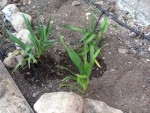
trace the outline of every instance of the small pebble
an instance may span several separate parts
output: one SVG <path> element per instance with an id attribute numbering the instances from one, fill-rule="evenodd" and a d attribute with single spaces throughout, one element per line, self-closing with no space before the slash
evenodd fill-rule
<path id="1" fill-rule="evenodd" d="M 35 97 L 38 95 L 35 93 L 34 92 L 32 96 Z"/>
<path id="2" fill-rule="evenodd" d="M 128 50 L 127 49 L 119 48 L 118 51 L 120 53 L 127 54 L 128 52 Z"/>
<path id="3" fill-rule="evenodd" d="M 96 3 L 96 4 L 101 5 L 105 4 L 102 2 L 104 1 L 99 1 L 97 2 Z"/>
<path id="4" fill-rule="evenodd" d="M 81 5 L 81 2 L 77 1 L 73 1 L 72 4 L 72 6 L 77 6 Z"/>

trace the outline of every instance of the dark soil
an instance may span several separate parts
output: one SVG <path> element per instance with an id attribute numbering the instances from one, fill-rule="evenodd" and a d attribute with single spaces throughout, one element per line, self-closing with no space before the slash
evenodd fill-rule
<path id="1" fill-rule="evenodd" d="M 30 70 L 25 67 L 12 75 L 13 78 L 21 91 L 25 97 L 32 107 L 37 100 L 43 93 L 47 93 L 59 91 L 73 91 L 81 95 L 85 98 L 86 97 L 103 101 L 109 105 L 116 108 L 121 109 L 125 113 L 149 113 L 150 109 L 150 65 L 147 59 L 141 57 L 137 57 L 133 52 L 123 53 L 118 52 L 118 49 L 121 48 L 129 50 L 131 49 L 126 42 L 130 39 L 132 43 L 130 32 L 124 28 L 119 26 L 110 19 L 110 26 L 105 36 L 105 44 L 107 41 L 108 45 L 103 49 L 103 57 L 104 61 L 99 60 L 99 61 L 103 68 L 102 69 L 98 68 L 93 69 L 93 71 L 88 90 L 83 95 L 73 89 L 69 88 L 59 88 L 59 85 L 62 79 L 69 74 L 67 72 L 56 67 L 58 65 L 65 66 L 73 70 L 73 71 L 77 71 L 75 67 L 74 67 L 64 51 L 63 47 L 58 43 L 54 48 L 50 49 L 46 55 L 39 61 L 38 65 L 32 65 Z M 30 4 L 27 0 L 21 1 L 19 6 L 21 10 L 30 14 L 33 16 L 33 25 L 37 25 L 35 21 L 38 16 L 42 20 L 52 16 L 52 20 L 56 26 L 57 30 L 59 30 L 64 37 L 66 42 L 71 44 L 73 48 L 78 48 L 78 39 L 82 36 L 78 33 L 62 28 L 63 24 L 68 24 L 73 25 L 79 27 L 84 26 L 85 16 L 86 12 L 90 12 L 90 8 L 85 2 L 81 0 L 81 5 L 72 7 L 71 3 L 75 0 L 32 0 Z M 112 0 L 104 0 L 104 5 L 109 6 L 114 4 L 109 2 Z M 52 36 L 54 38 L 59 41 L 56 30 Z M 3 42 L 10 43 L 9 40 L 4 38 Z M 2 45 L 6 45 L 5 43 L 1 43 Z M 107 65 L 107 71 L 105 70 Z M 123 14 L 123 12 L 120 13 Z"/>
<path id="2" fill-rule="evenodd" d="M 64 66 L 68 68 L 74 72 L 78 73 L 78 71 L 77 70 L 68 57 L 65 52 L 65 54 L 61 54 L 61 59 L 59 63 L 55 62 L 55 59 L 51 58 L 51 57 L 49 54 L 45 55 L 39 60 L 38 64 L 32 64 L 30 69 L 29 70 L 28 66 L 24 66 L 24 68 L 20 68 L 19 73 L 20 73 L 19 75 L 16 73 L 12 75 L 16 83 L 23 94 L 31 106 L 33 106 L 33 105 L 36 101 L 43 93 L 48 92 L 58 91 L 62 90 L 73 91 L 73 90 L 78 93 L 78 92 L 73 89 L 69 88 L 63 88 L 59 89 L 59 84 L 60 84 L 62 79 L 67 76 L 71 74 L 67 72 L 66 71 L 61 69 L 58 67 L 56 66 Z M 89 79 L 91 79 L 94 77 L 100 77 L 105 72 L 107 68 L 102 59 L 98 59 L 101 65 L 101 68 L 97 68 L 97 65 L 93 70 L 92 74 L 93 76 Z M 16 77 L 17 76 L 19 77 Z"/>

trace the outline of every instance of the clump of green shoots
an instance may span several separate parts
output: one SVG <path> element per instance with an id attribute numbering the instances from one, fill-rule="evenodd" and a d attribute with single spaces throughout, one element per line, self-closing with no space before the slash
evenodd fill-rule
<path id="1" fill-rule="evenodd" d="M 82 37 L 80 40 L 80 43 L 82 43 L 81 49 L 80 47 L 78 51 L 73 50 L 73 49 L 70 45 L 66 45 L 62 37 L 60 38 L 61 42 L 64 46 L 70 58 L 73 63 L 77 68 L 79 73 L 77 73 L 77 74 L 73 72 L 69 69 L 65 67 L 59 66 L 60 67 L 70 72 L 71 74 L 71 75 L 64 78 L 63 81 L 67 81 L 72 80 L 76 81 L 76 83 L 80 85 L 82 89 L 78 88 L 76 89 L 79 89 L 79 91 L 85 92 L 87 89 L 89 83 L 89 79 L 91 75 L 94 64 L 97 64 L 98 67 L 101 67 L 97 60 L 96 59 L 100 54 L 101 56 L 101 49 L 103 46 L 102 47 L 98 47 L 98 45 L 102 39 L 105 32 L 108 27 L 108 20 L 106 17 L 99 27 L 96 30 L 97 24 L 95 20 L 94 16 L 92 13 L 91 19 L 92 23 L 91 24 L 91 29 L 88 29 L 86 23 L 84 28 L 79 28 L 72 26 L 69 25 L 65 26 L 65 27 L 78 32 L 82 33 L 83 36 Z M 62 84 L 62 86 L 72 86 L 71 84 Z M 72 87 L 74 87 L 75 89 L 75 86 Z"/>
<path id="2" fill-rule="evenodd" d="M 50 24 L 50 18 L 47 25 L 44 25 L 43 21 L 42 23 L 38 21 L 37 36 L 35 33 L 28 19 L 23 15 L 23 16 L 26 26 L 30 33 L 28 37 L 31 41 L 32 43 L 30 45 L 26 45 L 21 41 L 13 35 L 13 34 L 8 31 L 7 32 L 9 35 L 10 39 L 19 45 L 24 52 L 25 56 L 26 56 L 22 62 L 19 62 L 15 68 L 15 71 L 22 63 L 23 62 L 28 62 L 28 65 L 30 69 L 30 64 L 33 63 L 37 63 L 37 59 L 39 59 L 48 49 L 48 48 L 52 47 L 55 43 L 55 40 L 49 39 L 49 37 L 54 28 L 54 26 Z"/>
<path id="3" fill-rule="evenodd" d="M 80 55 L 75 51 L 74 51 L 70 45 L 66 45 L 62 37 L 60 38 L 62 43 L 67 51 L 68 54 L 71 60 L 77 68 L 79 72 L 78 74 L 75 73 L 68 69 L 69 68 L 63 67 L 61 65 L 61 68 L 66 70 L 70 72 L 71 74 L 71 75 L 64 78 L 63 81 L 74 80 L 81 86 L 83 91 L 85 91 L 86 90 L 89 83 L 89 79 L 92 71 L 92 67 L 93 69 L 95 59 L 96 59 L 100 52 L 100 49 L 99 49 L 96 51 L 95 52 L 94 46 L 95 45 L 91 44 L 89 49 L 90 57 L 88 61 L 88 53 L 86 52 L 82 55 L 82 57 L 80 57 Z M 85 44 L 84 48 L 84 52 L 85 51 L 87 50 L 86 46 L 87 48 L 87 44 Z"/>

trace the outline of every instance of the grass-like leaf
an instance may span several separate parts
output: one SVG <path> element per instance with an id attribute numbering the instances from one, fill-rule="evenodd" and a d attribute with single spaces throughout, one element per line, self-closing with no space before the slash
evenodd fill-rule
<path id="1" fill-rule="evenodd" d="M 77 31 L 81 33 L 84 33 L 85 31 L 83 29 L 76 27 L 68 25 L 67 25 L 64 27 L 72 30 Z"/>

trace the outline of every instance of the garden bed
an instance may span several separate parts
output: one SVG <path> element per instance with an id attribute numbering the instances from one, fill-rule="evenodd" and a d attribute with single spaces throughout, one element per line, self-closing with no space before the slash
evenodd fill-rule
<path id="1" fill-rule="evenodd" d="M 149 83 L 150 67 L 149 63 L 143 58 L 134 54 L 122 53 L 118 52 L 118 49 L 121 48 L 128 50 L 130 50 L 126 42 L 125 38 L 129 38 L 129 32 L 125 29 L 118 26 L 118 25 L 111 21 L 111 24 L 105 36 L 105 40 L 104 42 L 110 44 L 104 48 L 103 53 L 103 58 L 98 60 L 103 68 L 99 68 L 95 67 L 91 77 L 89 87 L 85 94 L 82 94 L 71 88 L 60 88 L 59 85 L 62 79 L 69 73 L 56 67 L 57 65 L 64 66 L 74 70 L 76 73 L 76 69 L 64 51 L 63 47 L 59 44 L 51 49 L 45 56 L 43 56 L 37 65 L 32 65 L 30 70 L 26 68 L 21 69 L 15 73 L 12 74 L 12 76 L 21 91 L 31 106 L 31 108 L 38 98 L 44 93 L 59 91 L 63 90 L 68 91 L 73 91 L 80 94 L 84 97 L 100 100 L 105 102 L 109 105 L 121 109 L 125 113 L 129 113 L 133 112 L 138 113 L 149 113 L 150 108 L 149 104 L 150 100 L 150 87 Z M 80 34 L 63 28 L 63 30 L 61 26 L 68 24 L 80 27 L 84 25 L 85 16 L 86 12 L 90 11 L 89 6 L 83 1 L 81 1 L 81 5 L 72 7 L 73 0 L 37 0 L 30 3 L 26 0 L 26 5 L 21 5 L 20 7 L 22 11 L 26 11 L 34 17 L 35 20 L 38 16 L 42 19 L 52 16 L 52 19 L 57 26 L 56 27 L 60 30 L 66 41 L 71 44 L 75 48 L 77 48 L 77 43 L 80 38 Z M 59 41 L 59 39 L 56 32 L 51 36 Z M 107 4 L 111 3 L 108 0 L 106 3 Z M 33 20 L 33 25 L 37 24 Z M 4 42 L 7 41 L 9 40 L 4 40 Z M 13 70 L 9 70 L 10 72 Z"/>

